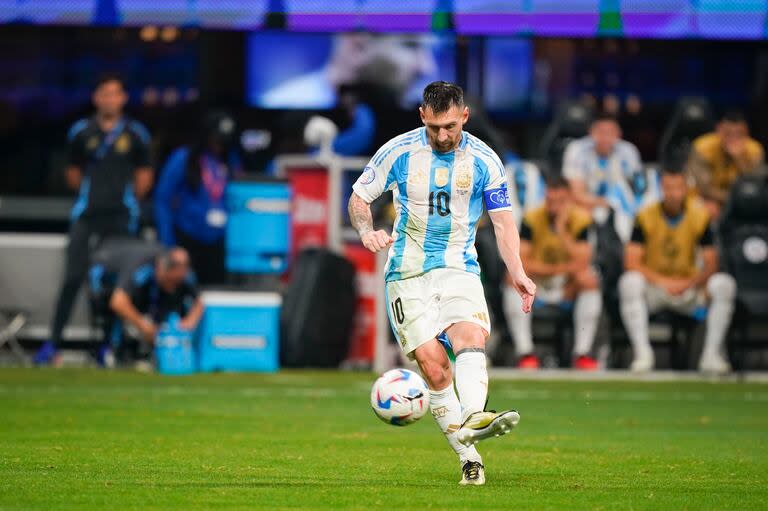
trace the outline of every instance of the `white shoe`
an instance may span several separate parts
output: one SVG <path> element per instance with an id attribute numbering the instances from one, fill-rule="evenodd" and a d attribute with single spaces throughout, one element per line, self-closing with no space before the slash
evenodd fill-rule
<path id="1" fill-rule="evenodd" d="M 459 485 L 485 485 L 484 468 L 481 462 L 471 461 L 466 461 L 462 467 L 462 478 L 459 482 Z"/>
<path id="2" fill-rule="evenodd" d="M 651 371 L 654 367 L 655 364 L 654 355 L 651 353 L 643 355 L 639 355 L 635 357 L 630 366 L 630 370 L 634 372 L 647 372 Z"/>
<path id="3" fill-rule="evenodd" d="M 699 364 L 699 371 L 707 373 L 724 374 L 731 372 L 731 365 L 719 354 L 713 355 L 702 355 Z"/>
<path id="4" fill-rule="evenodd" d="M 499 413 L 482 411 L 474 413 L 467 418 L 458 431 L 457 438 L 459 442 L 468 447 L 486 438 L 502 436 L 509 432 L 519 423 L 520 416 L 516 410 L 509 410 Z"/>

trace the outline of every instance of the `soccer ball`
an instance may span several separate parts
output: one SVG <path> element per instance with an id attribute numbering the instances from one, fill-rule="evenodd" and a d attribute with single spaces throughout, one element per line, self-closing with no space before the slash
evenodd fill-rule
<path id="1" fill-rule="evenodd" d="M 415 372 L 404 369 L 394 369 L 385 373 L 374 383 L 371 393 L 371 406 L 376 415 L 386 423 L 398 426 L 405 426 L 415 422 L 425 415 L 429 407 L 429 401 L 430 393 L 427 385 L 423 378 Z"/>

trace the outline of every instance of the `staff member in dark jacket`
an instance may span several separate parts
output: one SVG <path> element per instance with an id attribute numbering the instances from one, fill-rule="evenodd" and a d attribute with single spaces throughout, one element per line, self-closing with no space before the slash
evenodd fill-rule
<path id="1" fill-rule="evenodd" d="M 230 178 L 241 172 L 240 158 L 235 148 L 235 123 L 233 118 L 222 112 L 215 112 L 208 115 L 204 121 L 198 141 L 194 145 L 179 148 L 172 153 L 161 172 L 155 194 L 155 207 L 156 223 L 160 240 L 166 247 L 182 246 L 189 252 L 193 267 L 201 284 L 221 283 L 225 278 L 224 236 L 227 217 L 224 201 L 224 191 Z"/>
<path id="2" fill-rule="evenodd" d="M 35 362 L 39 364 L 58 363 L 58 349 L 64 327 L 69 318 L 77 294 L 87 272 L 90 251 L 105 237 L 135 234 L 138 227 L 139 211 L 137 199 L 146 195 L 152 185 L 153 176 L 149 161 L 150 136 L 141 123 L 123 116 L 123 108 L 128 98 L 122 81 L 117 75 L 105 75 L 98 82 L 92 97 L 96 112 L 95 116 L 76 122 L 69 131 L 69 164 L 66 170 L 67 185 L 80 192 L 71 214 L 71 224 L 65 264 L 65 272 L 51 328 L 51 339 L 36 353 Z"/>

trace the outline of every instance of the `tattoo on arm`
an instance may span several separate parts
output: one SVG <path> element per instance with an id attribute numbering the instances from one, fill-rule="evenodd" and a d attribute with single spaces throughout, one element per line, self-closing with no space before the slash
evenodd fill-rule
<path id="1" fill-rule="evenodd" d="M 353 193 L 348 204 L 348 210 L 350 219 L 353 226 L 358 232 L 361 237 L 369 232 L 373 231 L 373 223 L 370 205 L 361 198 L 357 194 Z"/>

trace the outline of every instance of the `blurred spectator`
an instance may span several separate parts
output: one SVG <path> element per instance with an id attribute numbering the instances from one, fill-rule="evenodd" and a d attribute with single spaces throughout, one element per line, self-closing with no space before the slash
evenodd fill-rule
<path id="1" fill-rule="evenodd" d="M 662 309 L 669 309 L 682 314 L 693 315 L 705 305 L 705 294 L 709 299 L 709 308 L 706 318 L 706 333 L 703 352 L 699 364 L 700 371 L 726 372 L 731 369 L 721 352 L 733 313 L 736 290 L 735 280 L 728 274 L 718 272 L 718 255 L 715 247 L 708 212 L 695 198 L 688 197 L 686 178 L 683 173 L 666 169 L 661 175 L 662 201 L 646 207 L 638 214 L 631 240 L 625 251 L 625 272 L 619 280 L 619 290 L 621 315 L 634 351 L 634 358 L 630 369 L 637 371 L 646 371 L 654 368 L 654 356 L 649 340 L 648 326 L 649 314 Z M 696 267 L 699 254 L 703 263 L 702 268 Z"/>
<path id="2" fill-rule="evenodd" d="M 376 34 L 355 32 L 336 35 L 330 57 L 323 68 L 291 79 L 265 92 L 257 103 L 266 108 L 286 108 L 323 109 L 336 104 L 338 91 L 342 85 L 352 85 L 362 83 L 374 83 L 393 91 L 403 107 L 412 100 L 418 100 L 421 88 L 421 77 L 433 77 L 438 68 L 432 51 L 430 36 L 420 35 Z"/>
<path id="3" fill-rule="evenodd" d="M 587 239 L 588 231 L 592 223 L 589 214 L 574 203 L 568 181 L 561 176 L 548 178 L 544 205 L 530 211 L 525 215 L 520 231 L 521 244 L 520 253 L 526 270 L 537 285 L 535 308 L 538 303 L 568 306 L 575 300 L 573 313 L 575 338 L 574 347 L 574 367 L 583 370 L 595 370 L 598 364 L 590 355 L 601 312 L 602 302 L 598 278 L 591 266 L 592 251 Z M 510 285 L 505 288 L 505 313 L 520 359 L 519 368 L 538 368 L 539 362 L 534 354 L 531 328 L 532 316 L 522 312 L 522 303 L 518 293 Z"/>
<path id="4" fill-rule="evenodd" d="M 235 147 L 236 137 L 235 119 L 223 112 L 213 112 L 205 117 L 196 142 L 192 145 L 179 148 L 172 153 L 161 171 L 155 194 L 155 216 L 160 241 L 167 247 L 178 245 L 187 249 L 201 284 L 221 283 L 226 279 L 224 238 L 227 215 L 224 200 L 224 191 L 229 180 L 232 176 L 242 172 L 239 155 Z"/>
<path id="5" fill-rule="evenodd" d="M 601 114 L 592 121 L 588 135 L 568 144 L 564 156 L 562 173 L 571 183 L 574 202 L 591 210 L 596 207 L 608 207 L 606 196 L 611 184 L 621 181 L 631 181 L 633 175 L 640 170 L 642 166 L 638 150 L 633 144 L 621 139 L 622 132 L 616 118 L 608 114 Z"/>
<path id="6" fill-rule="evenodd" d="M 63 280 L 51 328 L 51 339 L 36 353 L 35 362 L 39 364 L 59 363 L 58 350 L 64 326 L 68 320 L 79 289 L 87 272 L 90 252 L 105 237 L 135 234 L 138 228 L 139 210 L 137 198 L 145 197 L 152 185 L 153 175 L 150 165 L 149 151 L 150 137 L 143 125 L 124 116 L 123 110 L 128 98 L 121 78 L 115 75 L 105 75 L 99 80 L 92 97 L 96 112 L 95 116 L 76 122 L 69 131 L 69 148 L 68 165 L 65 171 L 68 187 L 80 192 L 71 214 L 71 223 Z"/>
<path id="7" fill-rule="evenodd" d="M 754 172 L 765 160 L 764 150 L 760 143 L 750 137 L 747 122 L 741 112 L 729 112 L 724 115 L 718 123 L 714 132 L 703 135 L 694 140 L 686 170 L 704 201 L 712 217 L 716 219 L 728 195 L 731 185 L 740 174 Z"/>
<path id="8" fill-rule="evenodd" d="M 171 313 L 176 313 L 182 318 L 178 327 L 185 330 L 194 330 L 203 314 L 203 305 L 199 297 L 194 275 L 190 267 L 189 255 L 183 248 L 174 247 L 158 256 L 151 262 L 143 264 L 121 276 L 117 286 L 110 300 L 110 307 L 123 321 L 136 328 L 146 343 L 153 344 L 160 324 L 167 321 Z"/>

